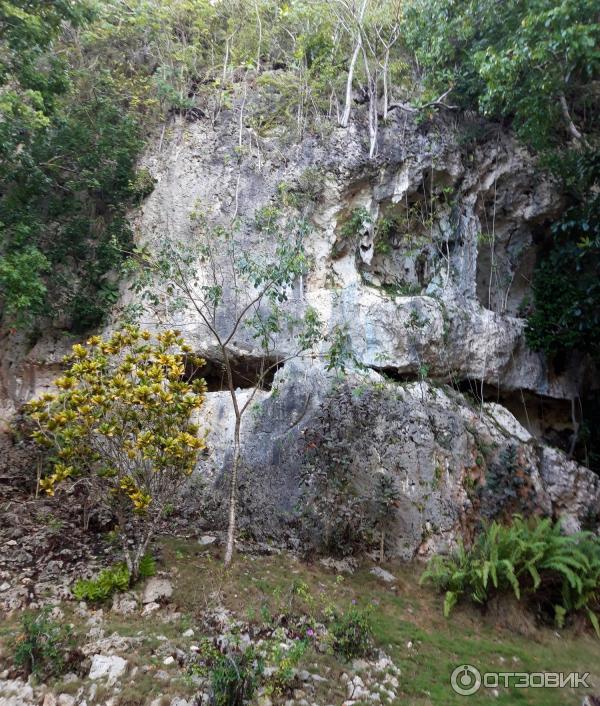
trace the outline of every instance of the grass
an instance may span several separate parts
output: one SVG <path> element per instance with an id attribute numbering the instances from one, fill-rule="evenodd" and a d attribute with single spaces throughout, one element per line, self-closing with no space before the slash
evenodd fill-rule
<path id="1" fill-rule="evenodd" d="M 489 704 L 492 697 L 497 704 L 538 704 L 542 706 L 580 705 L 586 689 L 500 689 L 497 695 L 485 689 L 470 697 L 458 696 L 450 688 L 450 675 L 458 664 L 472 664 L 482 671 L 552 672 L 591 672 L 591 687 L 600 685 L 600 642 L 592 633 L 573 627 L 559 631 L 540 626 L 528 637 L 496 624 L 495 618 L 459 604 L 449 621 L 442 616 L 442 597 L 417 583 L 422 565 L 385 565 L 399 579 L 393 587 L 370 575 L 368 565 L 351 575 L 340 576 L 317 563 L 306 564 L 287 554 L 264 557 L 238 555 L 231 569 L 224 571 L 217 548 L 204 549 L 191 540 L 165 538 L 161 543 L 159 570 L 169 569 L 174 581 L 173 607 L 182 615 L 176 622 L 164 623 L 156 616 L 118 616 L 105 609 L 104 632 L 136 637 L 142 631 L 145 639 L 126 656 L 132 666 L 153 666 L 145 675 L 140 668 L 134 680 L 127 679 L 118 704 L 124 706 L 146 703 L 159 694 L 191 695 L 195 689 L 179 668 L 166 669 L 178 678 L 171 684 L 156 681 L 153 672 L 163 669 L 159 636 L 166 636 L 172 644 L 184 649 L 202 638 L 201 621 L 206 611 L 223 605 L 238 619 L 256 625 L 276 621 L 281 614 L 308 614 L 318 617 L 332 607 L 345 608 L 354 600 L 360 605 L 373 604 L 372 616 L 375 639 L 401 669 L 399 694 L 395 703 L 405 706 L 440 706 Z M 308 651 L 299 668 L 327 675 L 328 681 L 319 684 L 315 701 L 320 704 L 342 704 L 346 694 L 339 677 L 350 667 L 331 655 Z M 16 628 L 17 616 L 0 625 L 0 654 Z M 75 634 L 85 635 L 86 628 L 81 619 L 64 605 L 66 621 L 75 622 Z M 186 638 L 181 635 L 189 626 L 195 629 L 194 637 Z"/>

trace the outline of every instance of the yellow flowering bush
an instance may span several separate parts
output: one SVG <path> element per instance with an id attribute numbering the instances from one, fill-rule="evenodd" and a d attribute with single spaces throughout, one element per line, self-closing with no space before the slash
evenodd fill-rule
<path id="1" fill-rule="evenodd" d="M 33 436 L 36 441 L 52 449 L 53 469 L 39 483 L 49 496 L 67 479 L 85 479 L 115 514 L 120 526 L 125 558 L 133 580 L 137 577 L 140 561 L 165 507 L 170 504 L 182 484 L 194 469 L 198 454 L 205 446 L 205 440 L 191 419 L 193 412 L 203 404 L 206 388 L 204 380 L 186 381 L 186 360 L 201 368 L 205 361 L 194 356 L 178 332 L 169 330 L 155 334 L 130 326 L 106 339 L 93 335 L 85 345 L 73 345 L 72 354 L 65 359 L 66 372 L 55 381 L 56 391 L 47 393 L 27 405 L 27 412 L 36 427 Z"/>

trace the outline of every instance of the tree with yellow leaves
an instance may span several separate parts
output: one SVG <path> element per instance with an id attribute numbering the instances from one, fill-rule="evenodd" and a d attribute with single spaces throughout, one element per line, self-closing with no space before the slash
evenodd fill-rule
<path id="1" fill-rule="evenodd" d="M 118 520 L 125 558 L 132 582 L 137 579 L 141 560 L 166 506 L 172 502 L 181 486 L 194 470 L 198 454 L 205 446 L 205 440 L 191 420 L 192 413 L 203 404 L 206 387 L 202 379 L 186 382 L 186 360 L 199 368 L 205 361 L 194 357 L 177 331 L 165 331 L 155 335 L 131 326 L 105 340 L 97 336 L 90 338 L 85 345 L 74 345 L 72 354 L 65 359 L 67 371 L 55 381 L 57 392 L 49 392 L 27 405 L 27 412 L 37 427 L 33 435 L 36 441 L 52 449 L 51 460 L 54 468 L 39 483 L 50 496 L 67 479 L 84 480 L 111 510 Z"/>

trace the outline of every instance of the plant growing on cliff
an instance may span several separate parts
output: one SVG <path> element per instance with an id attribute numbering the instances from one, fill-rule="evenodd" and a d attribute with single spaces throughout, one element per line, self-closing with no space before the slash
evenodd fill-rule
<path id="1" fill-rule="evenodd" d="M 222 369 L 224 385 L 229 394 L 234 419 L 229 481 L 228 530 L 224 561 L 227 566 L 232 560 L 236 532 L 238 483 L 242 464 L 241 433 L 244 415 L 251 407 L 258 390 L 268 388 L 276 370 L 286 362 L 311 351 L 322 337 L 321 322 L 316 311 L 303 302 L 303 280 L 309 266 L 303 244 L 308 229 L 305 221 L 297 220 L 282 223 L 279 212 L 271 212 L 268 221 L 268 239 L 263 244 L 251 246 L 243 240 L 245 236 L 235 224 L 228 228 L 210 227 L 205 216 L 193 213 L 194 240 L 187 244 L 166 239 L 154 253 L 145 247 L 135 253 L 140 269 L 134 286 L 159 320 L 168 321 L 173 314 L 190 316 L 208 338 L 214 363 Z M 242 394 L 239 384 L 251 390 Z M 244 368 L 244 363 L 250 363 L 251 373 Z M 285 334 L 286 346 L 281 345 Z"/>
<path id="2" fill-rule="evenodd" d="M 191 383 L 184 381 L 185 363 L 191 353 L 177 332 L 168 330 L 155 336 L 134 327 L 129 327 L 105 340 L 96 336 L 89 339 L 86 345 L 75 345 L 71 356 L 66 359 L 67 369 L 55 382 L 57 392 L 48 392 L 27 405 L 27 411 L 37 428 L 33 435 L 35 440 L 51 449 L 53 469 L 39 483 L 50 496 L 67 480 L 87 485 L 89 492 L 112 510 L 118 520 L 126 563 L 132 583 L 138 578 L 141 561 L 156 527 L 181 486 L 194 469 L 199 451 L 205 447 L 205 440 L 198 436 L 198 427 L 190 421 L 190 416 L 204 401 L 205 382 L 199 378 Z M 195 358 L 196 366 L 204 362 Z"/>
<path id="3" fill-rule="evenodd" d="M 524 599 L 540 613 L 553 615 L 557 625 L 561 628 L 567 616 L 575 611 L 585 611 L 600 638 L 600 626 L 596 612 L 600 595 L 600 539 L 589 531 L 567 536 L 562 534 L 560 523 L 553 524 L 549 518 L 526 520 L 516 514 L 511 525 L 504 525 L 494 522 L 486 527 L 477 538 L 472 548 L 468 550 L 461 543 L 452 556 L 433 556 L 420 581 L 428 582 L 445 592 L 444 613 L 447 617 L 455 605 L 465 594 L 476 603 L 485 604 L 493 594 L 512 591 L 518 600 Z"/>

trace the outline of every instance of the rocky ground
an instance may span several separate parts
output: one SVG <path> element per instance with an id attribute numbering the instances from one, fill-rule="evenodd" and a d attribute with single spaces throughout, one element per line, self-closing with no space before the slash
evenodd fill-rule
<path id="1" fill-rule="evenodd" d="M 417 585 L 420 564 L 377 566 L 372 562 L 332 561 L 305 563 L 292 554 L 275 550 L 269 554 L 246 547 L 227 573 L 222 567 L 218 535 L 201 535 L 195 538 L 162 537 L 155 546 L 158 573 L 141 585 L 102 604 L 78 603 L 66 589 L 71 574 L 60 577 L 57 584 L 66 588 L 42 596 L 36 587 L 36 605 L 52 605 L 52 618 L 60 624 L 72 626 L 75 648 L 66 674 L 42 682 L 27 678 L 13 663 L 14 644 L 20 633 L 21 610 L 5 611 L 0 630 L 0 706 L 142 706 L 194 706 L 211 703 L 211 677 L 206 667 L 216 650 L 240 654 L 249 649 L 264 656 L 264 675 L 252 701 L 259 706 L 281 705 L 292 706 L 380 704 L 443 705 L 462 702 L 450 689 L 449 676 L 456 663 L 470 663 L 488 669 L 589 671 L 596 686 L 599 678 L 600 642 L 578 625 L 558 633 L 518 614 L 508 618 L 499 610 L 485 615 L 460 607 L 450 623 L 441 616 L 440 597 Z M 371 650 L 364 658 L 347 660 L 333 652 L 327 617 L 333 611 L 346 611 L 352 606 L 370 609 L 374 638 Z M 585 689 L 528 691 L 526 704 L 581 704 Z M 491 696 L 500 704 L 514 704 L 515 692 L 488 689 L 470 698 L 472 704 L 488 703 Z M 299 639 L 307 641 L 307 649 L 281 674 Z M 106 564 L 106 556 L 94 560 Z"/>

